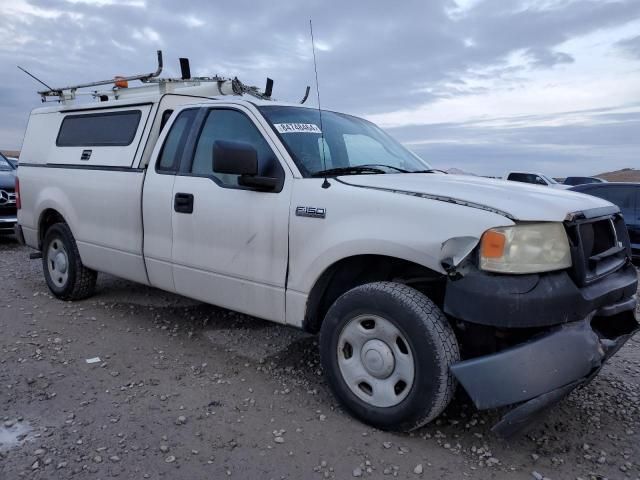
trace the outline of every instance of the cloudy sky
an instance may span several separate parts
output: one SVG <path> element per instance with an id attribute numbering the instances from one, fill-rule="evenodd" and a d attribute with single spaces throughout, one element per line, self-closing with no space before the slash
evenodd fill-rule
<path id="1" fill-rule="evenodd" d="M 0 0 L 0 148 L 20 149 L 29 110 L 39 105 L 38 85 L 15 67 L 21 65 L 54 86 L 155 70 L 155 49 L 164 50 L 166 73 L 177 75 L 179 56 L 190 57 L 193 75 L 238 76 L 243 82 L 262 86 L 267 75 L 275 80 L 274 96 L 282 100 L 299 101 L 307 84 L 313 85 L 313 68 L 307 20 L 313 18 L 323 107 L 373 119 L 437 168 L 455 167 L 480 174 L 497 175 L 509 169 L 530 168 L 553 175 L 590 174 L 626 167 L 640 168 L 640 0 L 507 0 L 335 1 L 319 0 L 296 1 L 80 0 Z"/>

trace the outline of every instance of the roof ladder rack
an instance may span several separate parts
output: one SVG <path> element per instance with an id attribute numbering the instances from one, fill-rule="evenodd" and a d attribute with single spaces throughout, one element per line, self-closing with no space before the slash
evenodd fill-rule
<path id="1" fill-rule="evenodd" d="M 118 77 L 115 79 L 104 80 L 82 84 L 40 91 L 37 93 L 42 96 L 42 101 L 45 102 L 47 97 L 59 97 L 60 100 L 71 100 L 75 98 L 75 94 L 78 89 L 96 86 L 112 84 L 115 82 L 125 82 L 137 80 L 148 81 L 159 76 L 163 68 L 163 60 L 162 51 L 158 49 L 157 54 L 158 65 L 155 72 L 135 75 L 124 77 Z"/>

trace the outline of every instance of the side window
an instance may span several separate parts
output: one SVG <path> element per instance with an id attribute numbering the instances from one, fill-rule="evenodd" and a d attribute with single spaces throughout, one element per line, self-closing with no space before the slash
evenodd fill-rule
<path id="1" fill-rule="evenodd" d="M 517 173 L 510 173 L 508 177 L 508 180 L 521 182 L 530 183 L 530 180 L 526 177 L 528 177 L 527 174 Z"/>
<path id="2" fill-rule="evenodd" d="M 540 185 L 548 185 L 548 183 L 545 179 L 538 175 L 531 175 L 533 181 L 530 183 L 534 183 Z"/>
<path id="3" fill-rule="evenodd" d="M 163 111 L 161 119 L 159 133 L 160 131 L 161 133 L 173 112 L 172 108 L 167 110 Z"/>
<path id="4" fill-rule="evenodd" d="M 239 111 L 227 109 L 212 109 L 207 116 L 196 147 L 191 170 L 192 174 L 211 176 L 219 180 L 223 186 L 238 187 L 238 176 L 213 172 L 212 165 L 212 155 L 214 142 L 220 140 L 249 143 L 257 150 L 258 164 L 258 175 L 279 178 L 284 178 L 284 171 L 267 142 L 257 128 L 248 117 Z"/>
<path id="5" fill-rule="evenodd" d="M 197 111 L 195 108 L 181 112 L 173 124 L 166 138 L 156 165 L 157 172 L 175 173 L 179 166 L 180 159 L 184 150 L 184 146 Z"/>
<path id="6" fill-rule="evenodd" d="M 63 118 L 55 145 L 61 147 L 116 146 L 128 146 L 133 142 L 140 122 L 141 114 L 140 110 L 121 111 L 75 115 L 68 115 Z"/>

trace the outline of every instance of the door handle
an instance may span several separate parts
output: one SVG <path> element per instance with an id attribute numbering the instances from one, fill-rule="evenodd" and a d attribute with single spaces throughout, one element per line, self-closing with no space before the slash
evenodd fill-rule
<path id="1" fill-rule="evenodd" d="M 189 214 L 193 213 L 194 198 L 193 194 L 185 193 L 176 193 L 174 200 L 174 211 L 178 213 L 184 213 Z"/>

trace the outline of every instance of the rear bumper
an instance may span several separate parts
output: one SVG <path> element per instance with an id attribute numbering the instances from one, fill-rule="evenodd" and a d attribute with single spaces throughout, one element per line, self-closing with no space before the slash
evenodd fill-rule
<path id="1" fill-rule="evenodd" d="M 17 215 L 9 215 L 7 216 L 0 216 L 0 233 L 13 233 L 13 229 L 17 222 Z"/>
<path id="2" fill-rule="evenodd" d="M 595 310 L 583 320 L 566 324 L 527 342 L 497 353 L 463 361 L 452 366 L 451 371 L 468 393 L 478 409 L 485 409 L 517 404 L 492 430 L 503 436 L 512 435 L 526 426 L 540 413 L 566 396 L 574 389 L 589 382 L 597 373 L 603 365 L 639 328 L 635 313 L 638 298 L 634 296 L 620 303 L 610 305 L 603 311 L 612 315 L 597 317 Z"/>

